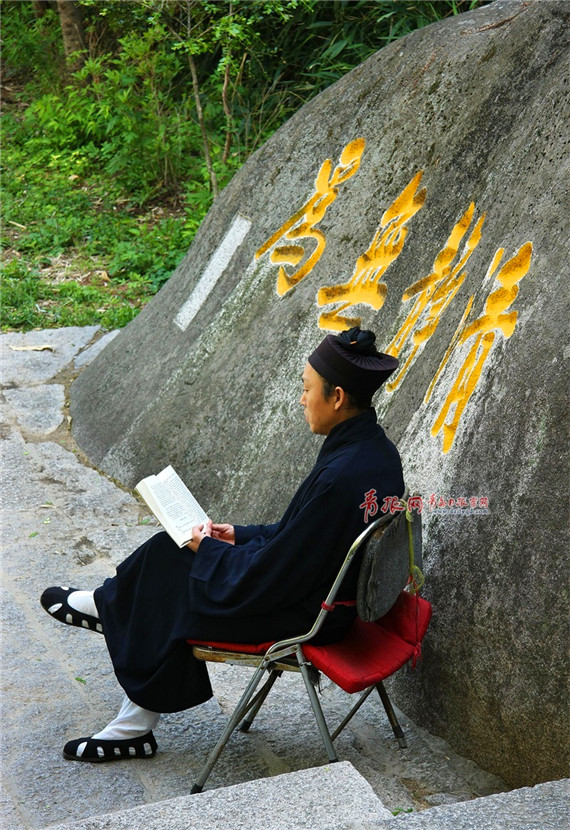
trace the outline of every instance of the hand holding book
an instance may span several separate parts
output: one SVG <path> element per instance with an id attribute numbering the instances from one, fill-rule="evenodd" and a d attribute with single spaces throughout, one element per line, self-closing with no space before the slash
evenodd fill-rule
<path id="1" fill-rule="evenodd" d="M 226 523 L 220 524 L 215 524 L 208 519 L 205 524 L 194 527 L 192 533 L 192 537 L 187 545 L 192 551 L 196 552 L 203 538 L 206 536 L 225 542 L 231 545 L 235 545 L 235 530 L 234 526 Z"/>
<path id="2" fill-rule="evenodd" d="M 213 527 L 206 513 L 171 466 L 169 466 L 156 475 L 148 476 L 136 485 L 136 489 L 149 507 L 165 530 L 180 548 L 186 545 L 192 538 L 194 528 L 202 527 L 202 535 L 210 535 Z M 204 534 L 203 529 L 205 525 L 210 532 Z"/>
<path id="3" fill-rule="evenodd" d="M 192 530 L 191 539 L 186 544 L 187 547 L 194 552 L 197 552 L 199 546 L 203 538 L 207 536 L 212 536 L 212 530 L 213 524 L 209 519 L 203 524 L 197 525 Z"/>

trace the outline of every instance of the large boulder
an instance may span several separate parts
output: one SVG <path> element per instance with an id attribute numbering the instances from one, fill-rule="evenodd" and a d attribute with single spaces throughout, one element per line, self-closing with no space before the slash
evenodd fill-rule
<path id="1" fill-rule="evenodd" d="M 568 604 L 566 554 L 568 549 L 566 395 L 563 351 L 568 318 L 567 140 L 569 56 L 567 45 L 569 5 L 563 0 L 500 1 L 428 27 L 386 47 L 304 107 L 255 154 L 229 184 L 204 221 L 189 252 L 162 291 L 77 379 L 70 392 L 74 435 L 93 463 L 129 486 L 171 462 L 214 517 L 239 522 L 276 520 L 315 458 L 321 440 L 309 434 L 298 405 L 304 360 L 324 334 L 357 322 L 378 332 L 378 346 L 400 357 L 401 371 L 375 401 L 380 419 L 403 455 L 408 486 L 423 496 L 425 593 L 435 608 L 420 670 L 405 672 L 395 685 L 396 699 L 414 718 L 514 785 L 528 785 L 567 774 L 565 759 Z"/>

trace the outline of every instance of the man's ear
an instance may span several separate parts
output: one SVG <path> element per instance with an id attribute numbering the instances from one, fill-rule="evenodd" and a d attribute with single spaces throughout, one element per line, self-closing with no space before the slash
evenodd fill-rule
<path id="1" fill-rule="evenodd" d="M 341 386 L 336 386 L 334 390 L 334 406 L 335 410 L 340 410 L 348 398 L 345 391 Z"/>

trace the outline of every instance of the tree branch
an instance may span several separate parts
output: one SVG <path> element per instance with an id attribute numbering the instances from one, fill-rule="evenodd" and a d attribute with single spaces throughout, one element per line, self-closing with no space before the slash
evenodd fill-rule
<path id="1" fill-rule="evenodd" d="M 209 141 L 203 113 L 199 91 L 199 83 L 196 65 L 192 54 L 188 51 L 188 58 L 192 79 L 192 83 L 198 120 L 202 136 L 204 151 L 205 161 L 209 175 L 212 194 L 214 199 L 218 198 L 219 192 L 217 178 L 213 166 L 211 158 Z M 192 0 L 187 0 L 187 35 L 189 41 L 191 30 L 191 12 Z"/>

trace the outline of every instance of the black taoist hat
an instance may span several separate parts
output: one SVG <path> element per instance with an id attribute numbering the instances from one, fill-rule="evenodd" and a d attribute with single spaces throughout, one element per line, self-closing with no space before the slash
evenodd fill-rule
<path id="1" fill-rule="evenodd" d="M 398 367 L 399 361 L 390 355 L 378 352 L 375 346 L 375 334 L 370 331 L 361 331 L 358 326 L 335 335 L 328 334 L 307 360 L 318 374 L 334 385 L 342 387 L 347 393 L 357 395 L 372 395 Z"/>

